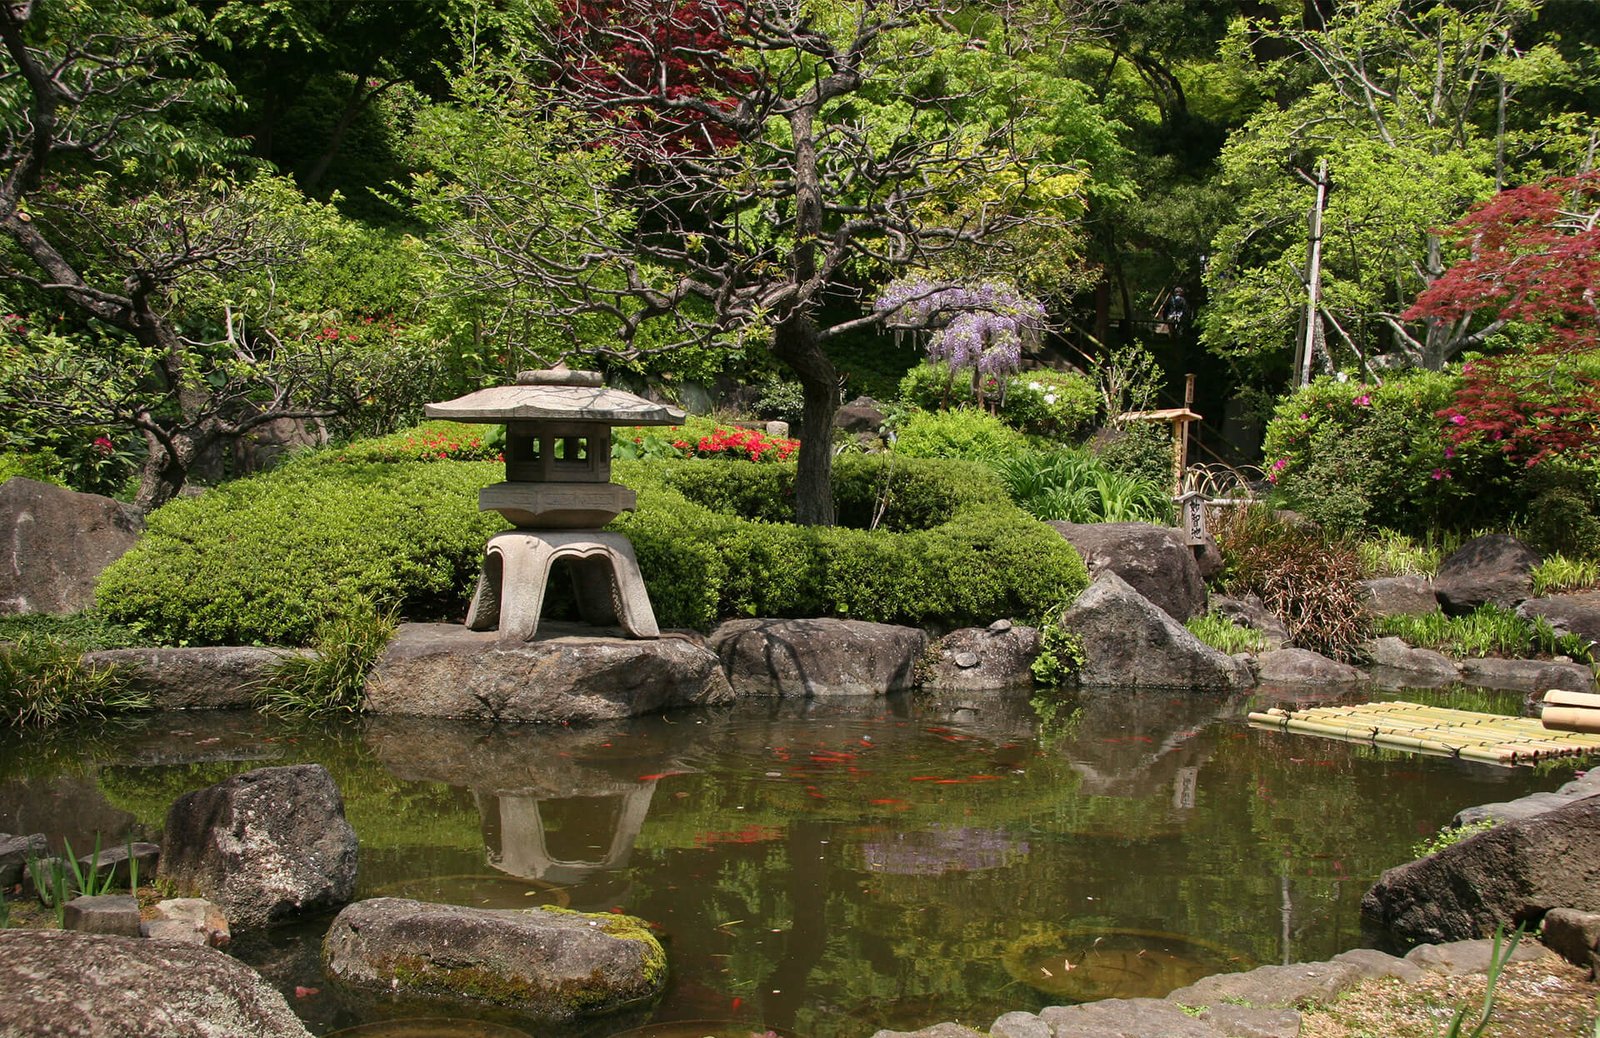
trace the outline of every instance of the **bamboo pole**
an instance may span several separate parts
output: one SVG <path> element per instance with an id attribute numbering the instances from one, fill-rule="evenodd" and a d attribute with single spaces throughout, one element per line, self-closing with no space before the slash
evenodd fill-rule
<path id="1" fill-rule="evenodd" d="M 1554 705 L 1595 709 L 1600 709 L 1600 694 L 1553 689 L 1544 694 L 1543 701 L 1544 705 Z"/>
<path id="2" fill-rule="evenodd" d="M 1588 733 L 1600 733 L 1600 710 L 1596 710 L 1569 706 L 1546 706 L 1542 712 L 1541 721 L 1545 728 L 1569 732 Z"/>

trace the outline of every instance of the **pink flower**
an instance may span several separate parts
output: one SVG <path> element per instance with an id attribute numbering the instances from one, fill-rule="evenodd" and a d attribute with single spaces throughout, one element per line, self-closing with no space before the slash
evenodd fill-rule
<path id="1" fill-rule="evenodd" d="M 1454 448 L 1447 446 L 1444 449 L 1444 456 L 1447 458 L 1453 458 L 1456 454 Z"/>
<path id="2" fill-rule="evenodd" d="M 1272 467 L 1274 471 L 1280 471 L 1286 467 L 1288 459 L 1282 458 L 1275 460 Z"/>
<path id="3" fill-rule="evenodd" d="M 1467 419 L 1464 415 L 1458 414 L 1454 414 L 1450 416 L 1449 421 L 1453 424 L 1459 426 L 1463 426 L 1467 423 Z"/>
<path id="4" fill-rule="evenodd" d="M 106 436 L 95 437 L 93 443 L 93 447 L 96 452 L 102 455 L 109 456 L 115 452 L 115 447 L 112 441 Z"/>
<path id="5" fill-rule="evenodd" d="M 1355 398 L 1353 402 L 1355 406 L 1367 406 L 1371 404 L 1371 398 L 1370 394 L 1363 394 Z"/>
<path id="6" fill-rule="evenodd" d="M 1432 479 L 1437 480 L 1447 479 L 1451 478 L 1451 473 L 1446 470 L 1436 468 L 1432 473 Z"/>

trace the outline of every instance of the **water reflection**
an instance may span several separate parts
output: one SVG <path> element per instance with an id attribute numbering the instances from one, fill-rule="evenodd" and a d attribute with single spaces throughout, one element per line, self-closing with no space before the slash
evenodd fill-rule
<path id="1" fill-rule="evenodd" d="M 394 894 L 487 907 L 554 905 L 637 914 L 659 925 L 672 965 L 672 985 L 651 1026 L 722 1020 L 731 1034 L 770 1028 L 817 1038 L 852 1038 L 883 1026 L 905 1031 L 948 1018 L 983 1027 L 1001 1012 L 1105 994 L 1148 994 L 1191 971 L 1325 957 L 1363 942 L 1357 904 L 1368 883 L 1461 807 L 1556 787 L 1565 776 L 1433 760 L 1249 728 L 1243 716 L 1262 703 L 1236 698 L 1095 690 L 1056 704 L 1044 724 L 1021 697 L 956 696 L 855 701 L 771 701 L 601 725 L 497 727 L 377 718 L 349 728 L 294 727 L 252 715 L 155 717 L 129 733 L 90 742 L 75 758 L 0 753 L 0 831 L 71 825 L 75 847 L 86 827 L 156 833 L 174 796 L 267 761 L 321 761 L 335 775 L 362 845 L 358 896 Z M 403 1012 L 397 1005 L 347 1003 L 321 975 L 317 947 L 326 919 L 240 945 L 319 1034 Z M 597 1021 L 570 1034 L 600 1038 L 644 1021 Z"/>

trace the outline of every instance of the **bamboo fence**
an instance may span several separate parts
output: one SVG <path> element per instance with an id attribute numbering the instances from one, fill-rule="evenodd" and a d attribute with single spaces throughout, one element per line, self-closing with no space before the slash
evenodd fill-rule
<path id="1" fill-rule="evenodd" d="M 1291 710 L 1277 709 L 1250 713 L 1249 720 L 1257 727 L 1296 732 L 1395 749 L 1441 755 L 1504 766 L 1531 764 L 1544 759 L 1600 753 L 1600 735 L 1546 730 L 1537 719 L 1471 712 L 1404 702 L 1382 702 L 1358 705 Z"/>

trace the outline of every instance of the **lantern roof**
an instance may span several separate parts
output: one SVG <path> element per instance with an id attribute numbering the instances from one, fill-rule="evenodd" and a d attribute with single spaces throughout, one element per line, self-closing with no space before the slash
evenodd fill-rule
<path id="1" fill-rule="evenodd" d="M 555 369 L 519 372 L 516 384 L 482 389 L 450 401 L 425 405 L 426 417 L 469 423 L 503 423 L 509 421 L 585 421 L 616 425 L 675 425 L 685 421 L 685 412 L 621 390 L 604 387 L 600 372 Z"/>

